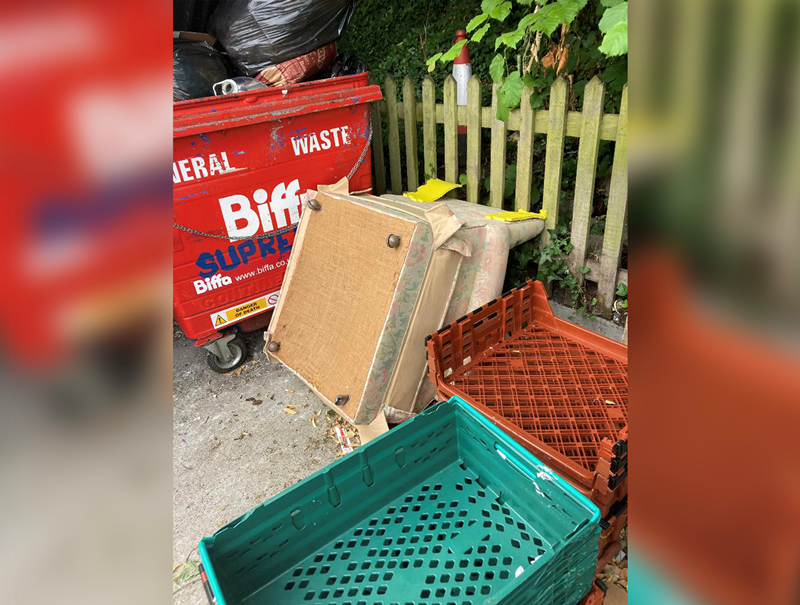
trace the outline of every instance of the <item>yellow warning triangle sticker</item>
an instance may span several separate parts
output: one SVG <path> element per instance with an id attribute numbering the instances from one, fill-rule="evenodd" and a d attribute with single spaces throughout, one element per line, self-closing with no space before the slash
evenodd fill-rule
<path id="1" fill-rule="evenodd" d="M 225 319 L 224 319 L 222 314 L 218 314 L 217 318 L 215 322 L 215 326 L 217 326 L 221 325 L 225 323 Z"/>

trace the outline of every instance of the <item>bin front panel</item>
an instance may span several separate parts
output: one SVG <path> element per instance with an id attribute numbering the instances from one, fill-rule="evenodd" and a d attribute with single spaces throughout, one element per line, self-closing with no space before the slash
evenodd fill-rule
<path id="1" fill-rule="evenodd" d="M 305 204 L 306 190 L 334 182 L 349 174 L 369 140 L 369 105 L 350 98 L 349 102 L 311 113 L 266 121 L 237 119 L 235 126 L 175 137 L 173 171 L 173 218 L 175 223 L 198 231 L 223 236 L 215 238 L 174 229 L 174 255 L 173 293 L 175 317 L 188 337 L 199 345 L 211 340 L 222 330 L 246 318 L 275 307 L 294 240 L 294 231 L 279 232 L 298 223 Z M 371 161 L 368 152 L 351 181 L 351 190 L 371 190 Z"/>

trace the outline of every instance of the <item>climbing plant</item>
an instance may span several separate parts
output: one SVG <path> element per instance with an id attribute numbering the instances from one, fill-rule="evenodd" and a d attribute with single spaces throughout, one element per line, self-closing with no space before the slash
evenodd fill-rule
<path id="1" fill-rule="evenodd" d="M 576 21 L 584 9 L 594 9 L 593 16 L 601 15 L 598 26 L 603 38 L 596 50 L 605 57 L 618 57 L 627 54 L 627 2 L 620 0 L 600 0 L 599 4 L 583 0 L 483 0 L 478 14 L 465 26 L 470 38 L 456 43 L 446 51 L 433 54 L 426 62 L 429 71 L 434 71 L 438 64 L 449 64 L 460 52 L 465 43 L 480 45 L 486 41 L 493 45 L 494 54 L 489 65 L 489 75 L 494 83 L 502 83 L 497 94 L 497 118 L 506 121 L 510 109 L 519 106 L 524 86 L 532 87 L 536 93 L 530 98 L 534 108 L 541 106 L 545 92 L 555 77 L 562 74 L 569 75 L 575 71 L 581 47 L 587 48 L 587 55 L 591 55 L 591 46 L 597 41 L 596 31 L 581 33 L 592 34 L 578 38 L 569 35 L 571 30 L 576 28 Z M 611 80 L 618 80 L 622 76 L 617 72 Z M 487 38 L 490 32 L 496 35 Z"/>

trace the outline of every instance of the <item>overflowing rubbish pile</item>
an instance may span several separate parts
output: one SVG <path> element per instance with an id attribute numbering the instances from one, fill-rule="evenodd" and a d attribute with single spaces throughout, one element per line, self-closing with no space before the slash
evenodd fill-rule
<path id="1" fill-rule="evenodd" d="M 205 41 L 181 40 L 177 39 L 173 41 L 173 101 L 181 101 L 208 96 L 209 90 L 213 90 L 214 84 L 228 77 L 228 71 L 222 54 Z"/>
<path id="2" fill-rule="evenodd" d="M 217 4 L 205 34 L 177 34 L 174 43 L 174 101 L 174 120 L 174 316 L 184 333 L 207 352 L 209 365 L 217 372 L 234 372 L 248 356 L 239 332 L 266 327 L 264 354 L 294 372 L 330 409 L 308 420 L 324 422 L 341 458 L 201 540 L 201 576 L 211 605 L 391 603 L 602 605 L 606 581 L 623 582 L 619 554 L 627 521 L 627 348 L 553 316 L 543 284 L 535 282 L 502 294 L 510 248 L 539 236 L 546 214 L 500 212 L 456 199 L 459 185 L 435 180 L 406 195 L 372 195 L 372 121 L 381 117 L 369 104 L 381 99 L 380 88 L 368 84 L 365 64 L 349 53 L 337 54 L 336 44 L 353 12 L 353 0 L 234 0 Z"/>
<path id="3" fill-rule="evenodd" d="M 356 57 L 347 53 L 338 58 L 336 42 L 343 34 L 353 13 L 353 0 L 231 0 L 218 3 L 207 24 L 207 40 L 197 40 L 204 34 L 190 33 L 191 40 L 181 39 L 187 32 L 176 32 L 173 44 L 173 101 L 182 101 L 220 94 L 228 94 L 275 86 L 284 86 L 310 80 L 336 77 L 366 72 L 366 66 Z"/>

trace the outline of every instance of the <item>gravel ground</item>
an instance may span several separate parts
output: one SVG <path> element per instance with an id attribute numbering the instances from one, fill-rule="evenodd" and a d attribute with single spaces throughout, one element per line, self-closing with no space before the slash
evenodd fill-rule
<path id="1" fill-rule="evenodd" d="M 327 435 L 326 408 L 302 382 L 282 366 L 269 364 L 262 352 L 263 338 L 261 330 L 244 336 L 249 346 L 250 358 L 241 374 L 219 375 L 210 370 L 204 359 L 205 351 L 197 349 L 176 329 L 174 345 L 173 428 L 173 564 L 178 565 L 190 557 L 197 561 L 196 546 L 202 537 L 210 535 L 221 525 L 235 518 L 336 459 L 338 447 Z M 195 581 L 178 590 L 173 601 L 175 605 L 204 605 L 207 601 L 200 582 Z M 316 428 L 309 421 L 319 411 Z M 284 411 L 289 404 L 294 407 L 295 415 Z M 257 406 L 249 397 L 261 402 Z"/>

